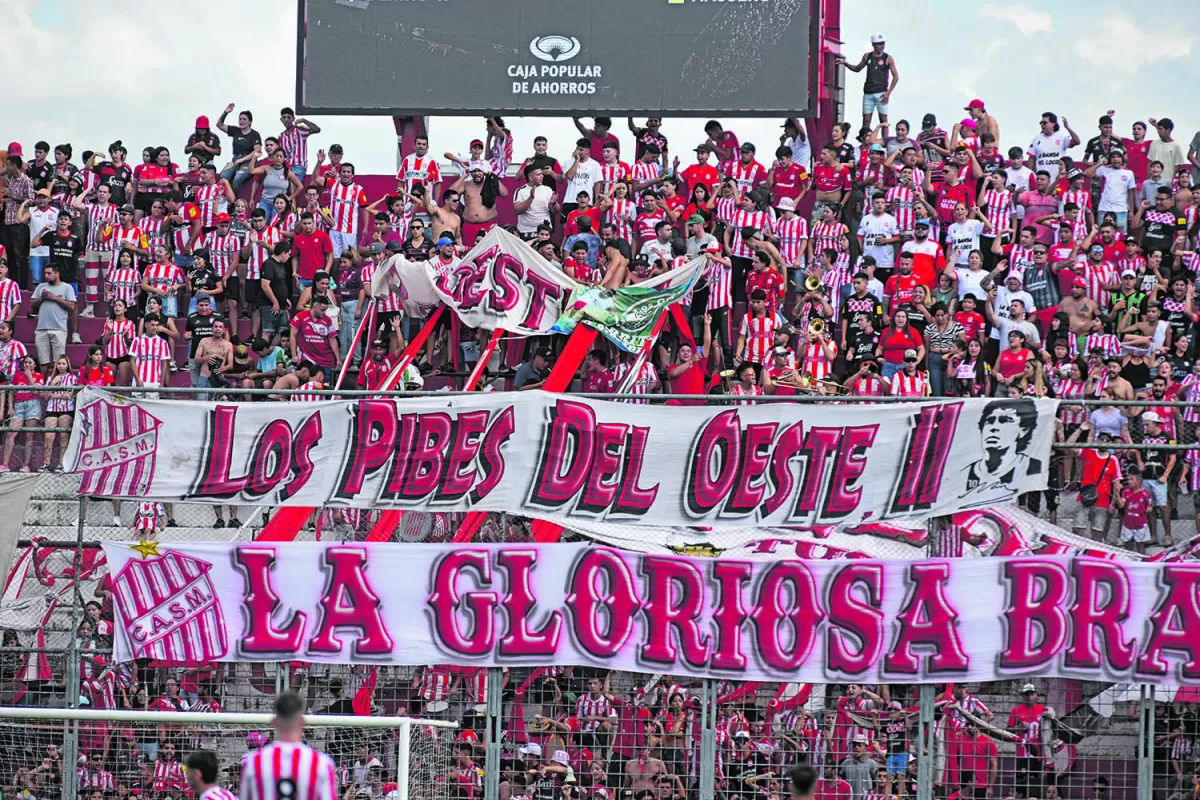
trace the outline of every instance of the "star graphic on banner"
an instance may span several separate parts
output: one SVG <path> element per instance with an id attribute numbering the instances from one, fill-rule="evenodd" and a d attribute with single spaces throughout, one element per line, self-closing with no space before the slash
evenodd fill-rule
<path id="1" fill-rule="evenodd" d="M 155 541 L 142 541 L 132 545 L 132 549 L 136 551 L 141 555 L 143 559 L 147 559 L 153 556 L 160 556 L 161 554 L 158 549 L 159 543 Z"/>

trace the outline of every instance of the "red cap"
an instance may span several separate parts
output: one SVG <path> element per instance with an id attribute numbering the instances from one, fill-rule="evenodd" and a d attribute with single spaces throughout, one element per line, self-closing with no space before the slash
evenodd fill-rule
<path id="1" fill-rule="evenodd" d="M 976 98 L 971 101 L 963 110 L 985 109 L 985 104 L 983 100 Z"/>
<path id="2" fill-rule="evenodd" d="M 1087 284 L 1085 278 L 1081 276 L 1076 276 L 1072 282 L 1072 286 L 1078 286 L 1086 288 Z"/>
<path id="3" fill-rule="evenodd" d="M 7 155 L 14 157 L 23 157 L 23 149 L 19 142 L 10 142 L 7 148 Z"/>
<path id="4" fill-rule="evenodd" d="M 194 127 L 198 129 L 206 129 L 210 128 L 210 123 L 208 117 L 204 115 L 199 115 L 196 119 Z"/>
<path id="5" fill-rule="evenodd" d="M 227 213 L 222 212 L 216 216 L 216 223 L 227 223 L 231 222 L 231 216 Z"/>
<path id="6" fill-rule="evenodd" d="M 475 139 L 471 141 L 470 146 L 471 148 L 478 147 L 484 147 L 483 141 L 479 139 Z"/>

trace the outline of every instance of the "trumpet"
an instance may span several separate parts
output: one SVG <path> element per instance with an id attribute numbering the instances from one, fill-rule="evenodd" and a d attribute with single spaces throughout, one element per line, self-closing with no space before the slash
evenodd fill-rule
<path id="1" fill-rule="evenodd" d="M 804 286 L 807 292 L 811 292 L 820 291 L 823 285 L 819 276 L 811 274 L 805 277 Z"/>
<path id="2" fill-rule="evenodd" d="M 820 318 L 815 318 L 810 321 L 808 327 L 810 332 L 821 336 L 825 330 L 825 321 Z"/>

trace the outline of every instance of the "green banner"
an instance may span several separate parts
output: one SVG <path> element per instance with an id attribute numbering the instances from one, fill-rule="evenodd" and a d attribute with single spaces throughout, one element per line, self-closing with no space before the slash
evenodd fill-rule
<path id="1" fill-rule="evenodd" d="M 592 327 L 627 352 L 638 352 L 651 337 L 658 317 L 670 305 L 677 302 L 690 292 L 696 276 L 694 269 L 688 278 L 668 286 L 647 287 L 635 285 L 612 290 L 594 286 L 577 286 L 572 292 L 561 315 L 551 330 L 569 335 L 579 323 Z"/>

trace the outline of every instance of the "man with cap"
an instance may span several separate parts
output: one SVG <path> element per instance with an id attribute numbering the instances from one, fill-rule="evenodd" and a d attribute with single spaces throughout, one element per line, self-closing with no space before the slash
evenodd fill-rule
<path id="1" fill-rule="evenodd" d="M 522 363 L 517 369 L 513 379 L 513 389 L 520 391 L 532 390 L 541 388 L 549 374 L 550 368 L 550 361 L 553 356 L 553 351 L 548 347 L 539 347 L 528 361 Z"/>
<path id="2" fill-rule="evenodd" d="M 659 159 L 661 152 L 656 144 L 652 142 L 645 145 L 640 158 L 635 161 L 630 170 L 630 177 L 635 203 L 640 204 L 639 198 L 642 192 L 658 185 L 674 181 L 674 177 L 660 166 Z"/>
<path id="3" fill-rule="evenodd" d="M 1008 730 L 1017 736 L 1015 788 L 1016 797 L 1023 798 L 1040 797 L 1042 775 L 1044 771 L 1044 765 L 1039 757 L 1041 753 L 1041 726 L 1046 707 L 1038 702 L 1038 693 L 1033 683 L 1025 683 L 1021 690 L 1021 700 L 1011 711 L 1007 724 Z"/>
<path id="4" fill-rule="evenodd" d="M 357 388 L 361 390 L 374 391 L 379 389 L 399 358 L 399 350 L 389 350 L 389 343 L 381 339 L 376 339 L 371 344 L 369 357 L 362 362 L 357 381 Z"/>
<path id="5" fill-rule="evenodd" d="M 938 126 L 936 116 L 931 113 L 926 113 L 923 117 L 920 131 L 917 136 L 917 140 L 922 150 L 927 181 L 935 186 L 941 183 L 944 177 L 943 166 L 947 157 L 951 155 L 948 145 L 948 134 Z"/>
<path id="6" fill-rule="evenodd" d="M 798 117 L 788 117 L 782 125 L 783 132 L 780 137 L 780 146 L 788 148 L 791 152 L 792 160 L 806 170 L 810 168 L 812 161 L 812 151 L 803 120 Z"/>
<path id="7" fill-rule="evenodd" d="M 999 126 L 994 117 L 987 112 L 985 102 L 977 98 L 970 101 L 964 109 L 969 114 L 969 118 L 976 122 L 976 135 L 981 137 L 985 134 L 991 134 L 996 142 L 1000 142 Z"/>
<path id="8" fill-rule="evenodd" d="M 881 136 L 886 139 L 888 135 L 888 105 L 890 97 L 899 81 L 898 69 L 894 58 L 885 51 L 885 36 L 881 33 L 876 33 L 871 36 L 872 50 L 864 54 L 858 63 L 853 65 L 849 64 L 844 56 L 837 56 L 835 62 L 856 73 L 866 68 L 866 76 L 863 90 L 862 127 L 870 129 L 873 113 L 878 112 L 881 129 Z"/>
<path id="9" fill-rule="evenodd" d="M 49 188 L 37 189 L 32 208 L 27 201 L 23 202 L 19 210 L 18 218 L 29 226 L 30 240 L 29 264 L 32 282 L 36 284 L 42 281 L 42 269 L 49 260 L 49 246 L 41 240 L 56 229 L 59 210 L 50 205 L 51 192 Z M 35 246 L 34 241 L 40 242 Z"/>
<path id="10" fill-rule="evenodd" d="M 778 248 L 779 254 L 792 284 L 798 287 L 802 284 L 801 273 L 806 265 L 806 256 L 809 234 L 808 221 L 795 213 L 796 204 L 793 198 L 785 196 L 779 199 L 776 206 L 779 215 L 775 223 L 774 234 L 779 243 Z"/>
<path id="11" fill-rule="evenodd" d="M 19 143 L 9 144 L 9 154 L 3 168 L 8 184 L 3 213 L 3 225 L 0 229 L 0 249 L 6 250 L 12 278 L 24 288 L 30 288 L 29 262 L 30 240 L 30 228 L 28 222 L 22 222 L 20 218 L 27 204 L 33 201 L 35 194 L 33 181 L 25 174 Z"/>
<path id="12" fill-rule="evenodd" d="M 720 178 L 717 168 L 709 163 L 710 157 L 714 151 L 711 145 L 706 142 L 695 147 L 697 163 L 690 165 L 679 174 L 686 183 L 689 198 L 697 185 L 703 184 L 711 197 Z"/>
<path id="13" fill-rule="evenodd" d="M 736 162 L 731 161 L 721 165 L 725 177 L 733 178 L 736 182 L 739 195 L 744 196 L 758 186 L 767 183 L 768 178 L 766 170 L 755 158 L 756 152 L 755 145 L 749 142 L 740 144 L 739 153 L 739 158 Z"/>
<path id="14" fill-rule="evenodd" d="M 480 231 L 487 231 L 496 225 L 497 211 L 495 205 L 497 197 L 508 197 L 508 191 L 503 182 L 493 175 L 490 163 L 477 159 L 472 159 L 450 188 L 465 198 L 465 203 L 462 218 L 462 235 L 464 243 L 469 247 L 474 245 Z M 492 196 L 490 188 L 485 198 L 485 187 L 493 187 L 497 196 Z"/>
<path id="15" fill-rule="evenodd" d="M 319 202 L 323 205 L 327 205 L 329 201 L 329 194 L 328 189 L 338 178 L 340 167 L 344 157 L 344 150 L 341 144 L 335 143 L 330 146 L 328 151 L 329 163 L 325 164 L 326 152 L 323 148 L 318 151 L 314 166 L 313 179 L 310 184 L 320 187 L 322 191 Z"/>
<path id="16" fill-rule="evenodd" d="M 222 150 L 220 139 L 211 129 L 209 119 L 206 115 L 200 115 L 196 119 L 193 133 L 189 135 L 184 150 L 185 155 L 197 155 L 202 164 L 211 162 L 221 154 Z"/>
<path id="17" fill-rule="evenodd" d="M 1172 446 L 1176 443 L 1164 429 L 1164 418 L 1157 411 L 1148 410 L 1141 414 L 1142 430 L 1139 441 L 1146 449 L 1134 451 L 1144 488 L 1152 498 L 1152 503 L 1162 524 L 1163 532 L 1160 537 L 1154 514 L 1148 515 L 1149 531 L 1159 546 L 1170 546 L 1173 542 L 1171 528 L 1171 517 L 1167 483 L 1176 463 L 1176 452 L 1161 448 Z"/>
<path id="18" fill-rule="evenodd" d="M 874 791 L 879 768 L 879 764 L 871 757 L 868 738 L 863 735 L 857 735 L 851 742 L 852 750 L 850 755 L 843 759 L 839 766 L 840 775 L 850 786 L 852 800 L 862 800 L 867 793 Z"/>
<path id="19" fill-rule="evenodd" d="M 198 292 L 193 299 L 196 310 L 187 317 L 183 336 L 189 343 L 189 370 L 191 387 L 202 386 L 200 379 L 202 373 L 200 360 L 198 354 L 204 341 L 214 335 L 214 323 L 222 318 L 214 312 L 213 299 L 208 293 Z"/>

